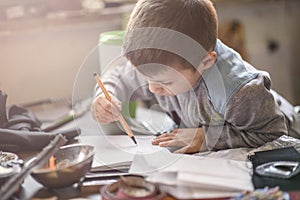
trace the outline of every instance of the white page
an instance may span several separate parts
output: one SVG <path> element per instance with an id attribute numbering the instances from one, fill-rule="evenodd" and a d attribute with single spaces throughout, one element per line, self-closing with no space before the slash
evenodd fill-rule
<path id="1" fill-rule="evenodd" d="M 193 186 L 193 187 L 206 189 L 215 190 L 227 191 L 236 192 L 240 192 L 248 190 L 250 191 L 253 190 L 253 185 L 252 187 L 251 179 L 249 180 L 248 178 L 244 177 L 245 178 L 240 177 L 236 179 L 234 178 L 230 178 L 219 176 L 206 175 L 202 173 L 203 174 L 192 173 L 182 172 L 178 172 L 177 176 L 177 180 L 185 185 Z"/>
<path id="2" fill-rule="evenodd" d="M 147 181 L 153 182 L 154 183 L 158 183 L 162 184 L 161 189 L 167 192 L 173 196 L 178 199 L 190 199 L 211 198 L 228 197 L 232 197 L 236 196 L 242 192 L 240 191 L 232 190 L 228 190 L 228 188 L 222 190 L 220 187 L 217 188 L 206 185 L 200 185 L 197 183 L 191 183 L 183 182 L 178 180 L 178 173 L 176 172 L 157 172 L 147 177 Z M 195 179 L 199 177 L 194 177 Z"/>
<path id="3" fill-rule="evenodd" d="M 161 150 L 151 154 L 144 154 L 136 155 L 130 168 L 130 173 L 148 175 L 154 173 L 156 173 L 162 171 L 166 168 L 170 167 L 178 158 L 182 156 L 182 154 L 174 154 L 170 152 L 167 148 L 161 148 L 159 149 Z"/>
<path id="4" fill-rule="evenodd" d="M 135 155 L 151 154 L 161 150 L 161 148 L 157 146 L 152 145 L 151 142 L 154 136 L 135 136 L 138 145 L 134 144 L 130 137 L 126 135 L 100 135 L 98 136 L 80 136 L 78 140 L 82 143 L 87 144 L 94 146 L 95 150 L 95 154 L 93 163 L 92 168 L 109 165 L 110 166 L 117 166 L 121 164 L 127 164 L 132 162 Z"/>
<path id="5" fill-rule="evenodd" d="M 228 159 L 218 158 L 204 157 L 192 155 L 188 155 L 186 154 L 181 156 L 178 160 L 175 165 L 170 166 L 165 170 L 172 171 L 177 171 L 179 170 L 187 172 L 196 173 L 202 173 L 206 175 L 219 176 L 230 178 L 242 177 L 244 175 L 248 174 L 251 170 L 247 162 L 243 161 L 237 161 Z"/>
<path id="6" fill-rule="evenodd" d="M 164 152 L 164 156 L 160 155 L 162 161 L 155 161 L 152 157 L 154 155 L 141 157 L 135 157 L 130 169 L 130 172 L 140 172 L 149 170 L 148 163 L 153 165 L 152 169 L 157 169 L 156 173 L 150 174 L 147 179 L 152 182 L 167 184 L 174 184 L 172 185 L 191 187 L 195 190 L 198 189 L 201 191 L 207 190 L 208 191 L 207 195 L 213 195 L 213 191 L 222 191 L 224 194 L 233 192 L 234 193 L 241 192 L 245 190 L 253 190 L 253 186 L 251 180 L 251 167 L 249 167 L 245 161 L 235 161 L 226 159 L 218 158 L 201 157 L 192 155 L 172 154 Z M 174 172 L 176 174 L 176 182 L 174 179 Z M 169 164 L 165 164 L 168 160 Z M 173 172 L 173 174 L 169 172 Z"/>
<path id="7" fill-rule="evenodd" d="M 234 191 L 253 190 L 253 187 L 251 179 L 251 172 L 252 170 L 249 166 L 246 161 L 236 161 L 227 159 L 217 158 L 202 157 L 189 155 L 184 155 L 175 163 L 163 171 L 174 171 L 178 172 L 177 178 L 179 182 L 183 182 L 192 183 L 201 187 L 215 188 L 216 189 L 218 188 L 222 190 Z"/>

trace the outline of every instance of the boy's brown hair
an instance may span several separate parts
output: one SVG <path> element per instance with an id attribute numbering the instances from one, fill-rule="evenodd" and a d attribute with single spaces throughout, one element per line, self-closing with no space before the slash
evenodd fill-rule
<path id="1" fill-rule="evenodd" d="M 148 42 L 139 40 L 132 35 L 128 35 L 135 30 L 150 27 L 158 27 L 173 30 L 184 34 L 197 42 L 207 51 L 214 50 L 217 37 L 217 16 L 215 8 L 210 0 L 139 0 L 136 5 L 132 13 L 127 26 L 127 35 L 126 33 L 123 46 L 126 57 L 130 60 L 133 65 L 137 66 L 149 63 L 158 63 L 168 65 L 172 64 L 175 61 L 179 62 L 182 66 L 186 67 L 193 66 L 187 60 L 178 55 L 176 55 L 172 52 L 159 49 L 147 48 L 130 51 L 130 46 L 134 45 L 139 47 L 138 42 Z"/>

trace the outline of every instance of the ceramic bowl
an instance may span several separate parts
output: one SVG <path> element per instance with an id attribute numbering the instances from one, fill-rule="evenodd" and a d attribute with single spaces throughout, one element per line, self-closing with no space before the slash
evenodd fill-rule
<path id="1" fill-rule="evenodd" d="M 11 152 L 4 152 L 0 151 L 0 188 L 9 178 L 18 173 L 21 171 L 21 165 L 20 161 L 22 161 L 22 162 L 24 161 L 20 160 L 16 154 Z"/>
<path id="2" fill-rule="evenodd" d="M 40 183 L 44 186 L 48 188 L 59 188 L 71 186 L 76 183 L 80 182 L 91 168 L 92 163 L 94 155 L 94 147 L 89 145 L 79 144 L 75 144 L 73 145 L 69 145 L 61 147 L 49 160 L 44 166 L 37 167 L 32 170 L 31 175 L 36 181 Z"/>

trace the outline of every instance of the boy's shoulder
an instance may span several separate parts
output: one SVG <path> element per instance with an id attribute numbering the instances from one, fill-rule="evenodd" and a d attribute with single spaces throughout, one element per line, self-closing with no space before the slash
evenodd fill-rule
<path id="1" fill-rule="evenodd" d="M 227 105 L 230 100 L 241 88 L 252 80 L 257 78 L 259 74 L 265 73 L 264 72 L 257 70 L 251 65 L 242 59 L 240 55 L 235 51 L 218 40 L 215 50 L 217 54 L 217 59 L 214 65 L 205 72 L 203 76 L 203 79 L 208 92 L 209 98 L 217 112 L 224 115 Z"/>

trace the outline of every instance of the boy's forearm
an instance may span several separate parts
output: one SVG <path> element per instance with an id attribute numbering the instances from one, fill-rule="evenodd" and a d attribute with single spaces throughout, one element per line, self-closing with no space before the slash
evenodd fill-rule
<path id="1" fill-rule="evenodd" d="M 203 127 L 205 132 L 206 146 L 207 150 L 219 150 L 233 148 L 238 148 L 242 147 L 251 148 L 255 148 L 263 145 L 268 142 L 270 142 L 276 139 L 285 133 L 285 129 L 277 132 L 264 132 L 262 133 L 243 130 L 238 130 L 230 125 L 226 123 L 224 126 L 220 126 L 208 127 L 207 126 Z"/>

